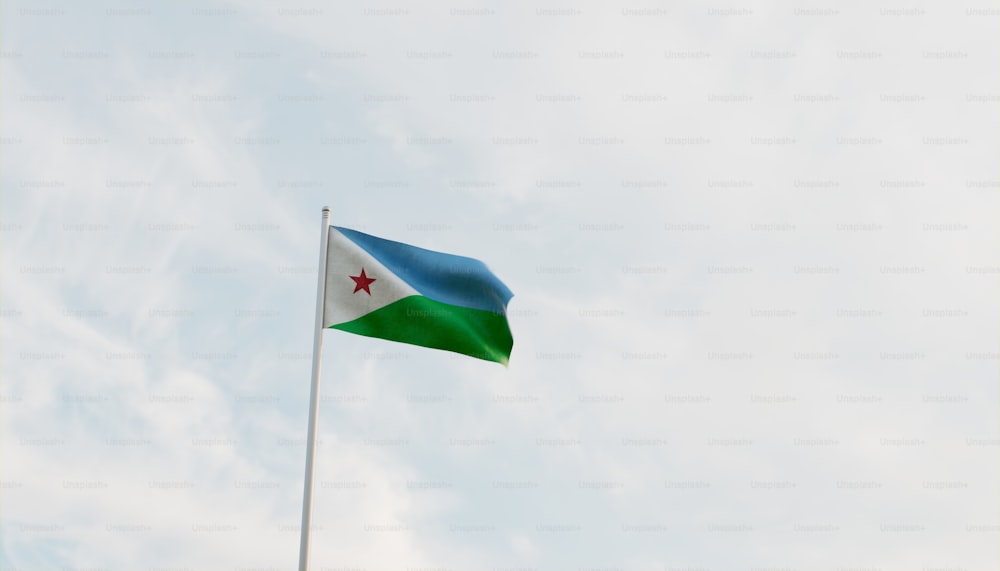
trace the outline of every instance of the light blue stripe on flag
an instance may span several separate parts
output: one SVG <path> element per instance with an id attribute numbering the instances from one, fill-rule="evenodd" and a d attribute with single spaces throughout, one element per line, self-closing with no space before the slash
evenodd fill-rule
<path id="1" fill-rule="evenodd" d="M 481 261 L 471 258 L 437 252 L 402 243 L 373 236 L 347 228 L 335 227 L 341 233 L 371 255 L 424 296 L 440 302 L 463 307 L 485 310 L 500 314 L 506 314 L 506 306 L 513 294 Z"/>

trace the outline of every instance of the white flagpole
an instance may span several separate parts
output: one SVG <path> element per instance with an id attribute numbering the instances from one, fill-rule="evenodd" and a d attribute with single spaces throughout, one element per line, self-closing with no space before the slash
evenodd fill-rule
<path id="1" fill-rule="evenodd" d="M 314 331 L 311 384 L 306 455 L 305 477 L 300 535 L 299 571 L 307 571 L 309 551 L 309 540 L 311 516 L 315 450 L 316 446 L 316 430 L 319 400 L 320 374 L 323 324 L 323 307 L 325 295 L 326 272 L 330 208 L 325 206 L 322 210 L 322 218 L 321 239 L 318 268 L 316 312 Z"/>

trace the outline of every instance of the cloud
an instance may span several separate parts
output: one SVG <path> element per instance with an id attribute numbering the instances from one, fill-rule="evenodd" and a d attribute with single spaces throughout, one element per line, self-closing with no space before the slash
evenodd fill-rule
<path id="1" fill-rule="evenodd" d="M 297 556 L 319 206 L 332 204 L 337 223 L 418 245 L 483 258 L 516 293 L 509 307 L 515 345 L 509 370 L 443 353 L 332 332 L 326 334 L 312 559 L 315 568 L 630 568 L 986 566 L 994 560 L 996 411 L 989 382 L 996 373 L 996 196 L 993 94 L 980 69 L 989 41 L 976 16 L 943 9 L 916 16 L 861 8 L 521 6 L 283 7 L 242 3 L 190 8 L 13 7 L 4 39 L 2 270 L 2 563 L 13 568 L 286 568 Z M 955 26 L 931 45 L 913 27 L 931 17 Z"/>

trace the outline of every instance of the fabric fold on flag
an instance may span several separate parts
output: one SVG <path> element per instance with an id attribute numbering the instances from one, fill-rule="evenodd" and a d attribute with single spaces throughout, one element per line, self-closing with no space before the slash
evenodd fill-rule
<path id="1" fill-rule="evenodd" d="M 323 312 L 323 326 L 362 335 L 454 352 L 507 365 L 513 342 L 506 315 L 507 305 L 513 294 L 480 260 L 433 251 L 331 225 L 328 236 L 325 294 Z"/>

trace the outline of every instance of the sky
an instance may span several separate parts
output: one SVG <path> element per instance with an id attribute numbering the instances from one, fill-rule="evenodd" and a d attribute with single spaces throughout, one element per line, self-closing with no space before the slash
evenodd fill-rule
<path id="1" fill-rule="evenodd" d="M 417 246 L 482 259 L 514 293 L 507 312 L 515 343 L 509 366 L 330 330 L 324 334 L 310 569 L 330 571 L 866 570 L 995 569 L 1000 563 L 1000 397 L 998 393 L 1000 144 L 999 9 L 987 2 L 494 2 L 352 3 L 20 1 L 0 5 L 0 570 L 287 570 L 297 565 L 321 207 L 331 206 L 333 223 Z"/>

